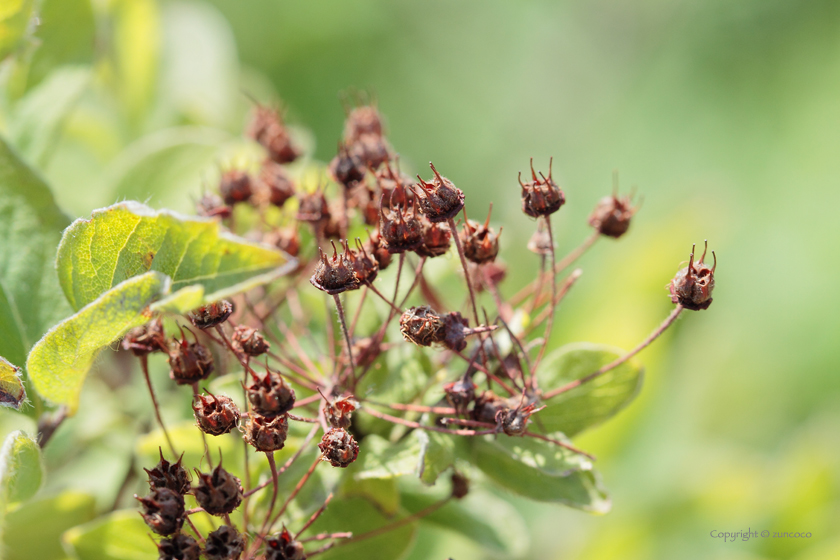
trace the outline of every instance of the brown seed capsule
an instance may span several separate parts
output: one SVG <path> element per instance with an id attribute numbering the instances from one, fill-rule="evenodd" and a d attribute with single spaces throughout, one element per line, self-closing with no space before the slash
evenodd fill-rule
<path id="1" fill-rule="evenodd" d="M 365 135 L 383 136 L 383 127 L 382 118 L 378 110 L 373 105 L 363 105 L 353 108 L 349 113 L 345 122 L 344 136 L 345 142 L 352 143 Z"/>
<path id="2" fill-rule="evenodd" d="M 240 418 L 240 414 L 236 405 L 229 397 L 221 395 L 217 396 L 208 393 L 208 395 L 195 395 L 192 405 L 195 419 L 200 430 L 209 435 L 217 436 L 228 433 L 236 426 Z"/>
<path id="3" fill-rule="evenodd" d="M 380 271 L 386 269 L 390 264 L 392 260 L 392 254 L 388 251 L 387 246 L 377 230 L 370 234 L 369 240 L 366 244 L 366 251 L 376 259 Z M 377 208 L 377 214 L 379 211 Z"/>
<path id="4" fill-rule="evenodd" d="M 299 157 L 300 152 L 293 144 L 289 133 L 278 111 L 266 106 L 257 105 L 254 110 L 254 114 L 247 131 L 248 135 L 262 145 L 266 150 L 270 159 L 279 164 L 290 163 Z"/>
<path id="5" fill-rule="evenodd" d="M 522 183 L 520 172 L 519 181 L 521 186 L 522 206 L 523 212 L 532 217 L 547 216 L 557 211 L 565 202 L 565 196 L 563 192 L 552 178 L 552 169 L 553 157 L 550 161 L 549 175 L 547 179 L 541 172 L 539 179 L 533 167 L 533 158 L 531 158 L 531 164 L 532 182 Z"/>
<path id="6" fill-rule="evenodd" d="M 300 251 L 301 241 L 297 228 L 291 227 L 274 230 L 266 234 L 263 239 L 263 242 L 269 245 L 274 246 L 282 250 L 291 256 L 298 256 Z"/>
<path id="7" fill-rule="evenodd" d="M 352 412 L 355 411 L 359 403 L 351 396 L 344 396 L 331 403 L 327 402 L 324 406 L 324 411 L 326 419 L 333 428 L 337 428 L 348 429 L 351 424 L 351 420 Z"/>
<path id="8" fill-rule="evenodd" d="M 175 463 L 171 463 L 163 458 L 162 451 L 159 447 L 160 461 L 152 470 L 144 469 L 148 476 L 148 482 L 151 490 L 162 488 L 167 488 L 181 495 L 186 494 L 190 488 L 190 478 L 188 472 L 181 466 L 183 456 Z"/>
<path id="9" fill-rule="evenodd" d="M 170 538 L 162 539 L 157 545 L 159 553 L 159 560 L 199 560 L 201 552 L 201 548 L 194 538 L 184 533 L 180 533 Z"/>
<path id="10" fill-rule="evenodd" d="M 237 351 L 252 357 L 262 355 L 270 349 L 270 345 L 259 332 L 258 330 L 244 325 L 237 325 L 231 337 L 231 344 Z"/>
<path id="11" fill-rule="evenodd" d="M 332 243 L 334 254 L 330 260 L 319 248 L 320 260 L 309 282 L 318 289 L 333 295 L 349 290 L 357 289 L 360 285 L 359 279 L 356 275 L 353 264 L 349 255 L 349 248 L 345 243 L 345 251 L 339 256 L 334 243 Z"/>
<path id="12" fill-rule="evenodd" d="M 220 181 L 219 188 L 222 198 L 226 204 L 231 206 L 237 203 L 241 203 L 249 200 L 253 194 L 252 183 L 252 179 L 246 171 L 238 169 L 232 169 L 223 173 Z"/>
<path id="13" fill-rule="evenodd" d="M 272 452 L 283 448 L 288 435 L 288 429 L 289 427 L 287 414 L 281 414 L 274 416 L 265 416 L 252 412 L 244 429 L 244 439 L 259 452 Z"/>
<path id="14" fill-rule="evenodd" d="M 345 188 L 350 189 L 354 187 L 364 180 L 366 172 L 366 168 L 364 163 L 361 158 L 354 154 L 346 144 L 339 144 L 338 153 L 329 164 L 329 170 L 330 174 L 335 181 L 343 185 Z"/>
<path id="15" fill-rule="evenodd" d="M 454 217 L 463 209 L 465 197 L 464 193 L 453 184 L 449 179 L 442 177 L 430 161 L 430 166 L 435 176 L 429 184 L 418 175 L 419 182 L 414 189 L 420 197 L 420 207 L 425 216 L 433 223 L 442 222 Z"/>
<path id="16" fill-rule="evenodd" d="M 470 378 L 462 378 L 457 381 L 446 384 L 443 388 L 447 400 L 450 404 L 456 410 L 457 414 L 465 414 L 469 406 L 475 399 L 475 391 L 477 387 Z"/>
<path id="17" fill-rule="evenodd" d="M 381 342 L 377 337 L 366 337 L 353 340 L 352 352 L 356 366 L 363 368 L 372 364 L 382 353 Z"/>
<path id="18" fill-rule="evenodd" d="M 257 202 L 269 204 L 278 207 L 282 207 L 295 193 L 295 187 L 284 167 L 267 159 L 262 165 L 258 179 L 256 183 L 256 196 Z"/>
<path id="19" fill-rule="evenodd" d="M 202 473 L 196 470 L 198 477 L 198 484 L 193 490 L 198 505 L 211 515 L 220 515 L 229 514 L 238 507 L 242 499 L 242 487 L 239 479 L 228 472 L 219 465 L 209 474 Z"/>
<path id="20" fill-rule="evenodd" d="M 296 219 L 313 224 L 317 224 L 329 220 L 331 216 L 327 202 L 322 190 L 311 193 L 299 194 L 299 206 Z"/>
<path id="21" fill-rule="evenodd" d="M 381 136 L 370 134 L 366 134 L 361 136 L 349 146 L 353 155 L 358 159 L 366 166 L 371 169 L 376 169 L 383 164 L 392 158 L 392 151 L 390 146 L 385 138 Z"/>
<path id="22" fill-rule="evenodd" d="M 467 495 L 469 491 L 469 480 L 463 475 L 457 472 L 452 472 L 451 479 L 452 487 L 451 492 L 452 498 L 461 499 Z"/>
<path id="23" fill-rule="evenodd" d="M 258 414 L 269 416 L 286 413 L 293 408 L 295 401 L 295 391 L 283 378 L 280 374 L 268 369 L 265 375 L 259 376 L 250 369 L 252 381 L 246 388 L 246 394 L 253 408 Z"/>
<path id="24" fill-rule="evenodd" d="M 282 532 L 276 537 L 267 539 L 266 543 L 264 560 L 306 560 L 306 555 L 302 543 L 294 540 L 290 533 L 284 528 Z"/>
<path id="25" fill-rule="evenodd" d="M 357 208 L 361 214 L 365 224 L 369 226 L 378 226 L 379 220 L 379 206 L 378 202 L 379 198 L 376 194 L 374 190 L 363 184 L 361 184 L 351 189 L 347 205 L 351 208 Z"/>
<path id="26" fill-rule="evenodd" d="M 238 560 L 245 548 L 245 541 L 241 534 L 233 527 L 229 525 L 221 525 L 219 528 L 208 534 L 204 551 L 205 558 L 208 560 Z"/>
<path id="27" fill-rule="evenodd" d="M 217 217 L 221 219 L 229 218 L 232 212 L 232 208 L 224 203 L 224 201 L 218 196 L 212 193 L 205 193 L 196 204 L 196 211 L 199 216 L 212 217 Z"/>
<path id="28" fill-rule="evenodd" d="M 352 435 L 348 432 L 341 428 L 330 428 L 324 435 L 318 446 L 322 454 L 322 459 L 329 462 L 334 467 L 345 468 L 355 461 L 359 452 L 359 447 Z"/>
<path id="29" fill-rule="evenodd" d="M 430 346 L 434 343 L 442 343 L 446 335 L 445 329 L 446 329 L 444 318 L 429 306 L 421 306 L 419 307 L 412 307 L 405 311 L 401 317 L 400 322 L 400 331 L 404 339 L 420 346 Z"/>
<path id="30" fill-rule="evenodd" d="M 601 199 L 588 220 L 589 224 L 596 229 L 603 235 L 615 238 L 621 237 L 628 229 L 630 225 L 631 219 L 639 208 L 633 206 L 631 196 L 619 197 L 617 193 L 617 185 L 613 194 Z"/>
<path id="31" fill-rule="evenodd" d="M 231 301 L 225 300 L 221 300 L 199 307 L 189 314 L 190 321 L 197 327 L 203 330 L 214 327 L 226 321 L 234 311 L 234 307 Z"/>
<path id="32" fill-rule="evenodd" d="M 470 415 L 473 420 L 486 423 L 495 423 L 498 412 L 508 408 L 507 400 L 488 390 L 484 392 L 476 398 Z"/>
<path id="33" fill-rule="evenodd" d="M 356 277 L 360 283 L 364 284 L 373 282 L 377 276 L 379 271 L 379 265 L 375 258 L 370 255 L 366 250 L 360 239 L 356 237 L 355 241 L 357 249 L 353 251 L 350 250 L 346 240 L 344 243 L 344 249 L 345 253 L 350 259 Z"/>
<path id="34" fill-rule="evenodd" d="M 526 406 L 517 406 L 513 408 L 507 407 L 497 411 L 495 421 L 507 435 L 520 437 L 524 435 L 527 430 L 529 419 L 535 409 L 535 404 L 530 404 Z"/>
<path id="35" fill-rule="evenodd" d="M 168 351 L 170 370 L 170 377 L 179 385 L 192 384 L 207 378 L 213 372 L 213 358 L 209 349 L 198 341 L 194 332 L 195 342 L 188 343 L 182 329 L 182 337 L 180 341 L 176 338 L 172 340 Z"/>
<path id="36" fill-rule="evenodd" d="M 493 261 L 497 256 L 499 249 L 499 238 L 501 234 L 501 228 L 497 235 L 489 226 L 489 222 L 492 209 L 492 203 L 486 220 L 483 225 L 471 220 L 466 220 L 464 228 L 459 234 L 464 251 L 464 254 L 467 259 L 477 264 L 481 264 Z"/>
<path id="37" fill-rule="evenodd" d="M 147 525 L 156 533 L 162 535 L 169 535 L 179 531 L 184 521 L 184 499 L 182 495 L 168 488 L 155 488 L 147 497 L 134 496 L 142 505 L 143 510 L 141 514 Z"/>
<path id="38" fill-rule="evenodd" d="M 712 293 L 715 284 L 714 275 L 716 267 L 716 254 L 712 251 L 714 259 L 713 267 L 709 268 L 704 261 L 707 251 L 707 241 L 703 253 L 698 262 L 694 262 L 694 246 L 693 246 L 688 266 L 679 271 L 670 283 L 669 288 L 672 302 L 690 310 L 705 310 L 712 304 Z"/>
<path id="39" fill-rule="evenodd" d="M 129 350 L 136 356 L 143 356 L 153 352 L 162 351 L 166 351 L 166 340 L 162 325 L 159 319 L 154 319 L 145 325 L 130 330 L 123 339 L 122 346 L 125 350 Z"/>
<path id="40" fill-rule="evenodd" d="M 473 332 L 469 327 L 469 321 L 458 312 L 450 312 L 443 317 L 444 325 L 444 336 L 441 342 L 445 347 L 458 352 L 463 351 L 467 345 L 465 337 Z"/>
<path id="41" fill-rule="evenodd" d="M 380 201 L 380 221 L 379 230 L 381 238 L 385 241 L 389 253 L 399 253 L 414 250 L 423 243 L 423 226 L 417 215 L 417 206 L 416 196 L 408 200 L 412 202 L 410 211 L 407 205 L 395 205 L 392 191 L 389 210 L 384 203 L 385 194 Z"/>
<path id="42" fill-rule="evenodd" d="M 418 255 L 423 256 L 428 258 L 432 258 L 444 255 L 449 250 L 451 243 L 451 232 L 446 224 L 432 223 L 427 220 L 423 220 L 423 242 L 415 251 Z"/>
<path id="43" fill-rule="evenodd" d="M 376 183 L 381 195 L 385 195 L 392 206 L 401 205 L 405 206 L 408 202 L 407 191 L 410 191 L 414 183 L 412 178 L 399 172 L 399 168 L 396 173 L 388 162 L 386 162 L 375 171 L 374 176 Z"/>

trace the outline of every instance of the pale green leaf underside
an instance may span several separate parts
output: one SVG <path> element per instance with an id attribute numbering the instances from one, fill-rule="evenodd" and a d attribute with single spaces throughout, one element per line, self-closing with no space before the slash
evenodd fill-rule
<path id="1" fill-rule="evenodd" d="M 0 406 L 12 407 L 18 409 L 26 397 L 25 391 L 20 376 L 20 368 L 13 365 L 0 355 Z"/>
<path id="2" fill-rule="evenodd" d="M 0 451 L 0 507 L 26 500 L 33 496 L 41 486 L 43 477 L 41 451 L 37 443 L 20 430 L 8 435 Z"/>
<path id="3" fill-rule="evenodd" d="M 135 509 L 117 511 L 93 521 L 69 530 L 63 536 L 63 540 L 75 554 L 79 558 L 94 560 L 154 560 L 159 556 L 149 536 L 149 530 Z"/>
<path id="4" fill-rule="evenodd" d="M 172 292 L 190 285 L 202 285 L 208 300 L 219 299 L 275 279 L 295 266 L 292 258 L 279 251 L 263 245 L 252 243 L 223 231 L 215 220 L 185 217 L 168 211 L 157 212 L 137 202 L 124 202 L 94 212 L 90 220 L 77 220 L 64 233 L 58 252 L 57 265 L 60 283 L 68 300 L 75 309 L 80 309 L 124 280 L 151 270 L 163 273 L 172 278 Z"/>

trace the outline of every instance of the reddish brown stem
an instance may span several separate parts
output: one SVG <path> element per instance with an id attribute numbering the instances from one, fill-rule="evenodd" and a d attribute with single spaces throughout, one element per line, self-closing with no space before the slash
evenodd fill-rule
<path id="1" fill-rule="evenodd" d="M 294 540 L 299 540 L 300 535 L 306 531 L 320 516 L 325 510 L 329 503 L 333 497 L 333 493 L 330 493 L 321 507 L 317 510 L 297 533 L 294 537 Z"/>
<path id="2" fill-rule="evenodd" d="M 478 431 L 474 430 L 451 430 L 434 426 L 423 425 L 416 422 L 407 420 L 377 411 L 369 407 L 364 407 L 362 411 L 381 419 L 413 428 L 456 435 L 469 436 L 475 436 L 495 433 L 495 430 Z"/>
<path id="3" fill-rule="evenodd" d="M 550 243 L 551 267 L 551 303 L 549 307 L 549 313 L 544 336 L 544 340 L 535 362 L 533 371 L 536 372 L 543 357 L 549 342 L 552 330 L 556 307 L 557 295 L 557 286 L 556 277 L 557 273 L 555 259 L 555 245 L 554 241 L 550 215 L 544 216 Z M 536 387 L 536 375 L 532 375 L 531 380 L 531 385 L 534 390 Z"/>
<path id="4" fill-rule="evenodd" d="M 162 419 L 158 402 L 150 378 L 148 368 L 148 357 L 145 355 L 140 355 L 139 359 L 144 377 L 151 399 L 156 419 L 163 433 L 173 458 L 178 456 L 170 436 Z M 41 442 L 42 447 L 45 445 L 46 441 Z"/>

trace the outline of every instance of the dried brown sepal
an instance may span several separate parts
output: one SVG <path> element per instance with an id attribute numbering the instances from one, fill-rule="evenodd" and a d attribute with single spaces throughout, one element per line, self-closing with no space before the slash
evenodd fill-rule
<path id="1" fill-rule="evenodd" d="M 478 387 L 468 378 L 462 378 L 457 381 L 446 384 L 443 388 L 445 393 L 446 399 L 459 415 L 466 414 L 470 404 L 475 400 L 476 396 L 475 391 Z"/>
<path id="2" fill-rule="evenodd" d="M 381 238 L 385 241 L 389 253 L 399 253 L 414 250 L 423 243 L 423 226 L 417 214 L 416 194 L 404 204 L 396 204 L 392 191 L 387 209 L 385 203 L 385 194 L 380 201 L 380 221 L 379 230 Z M 409 209 L 408 202 L 412 202 Z"/>
<path id="3" fill-rule="evenodd" d="M 353 411 L 355 411 L 359 403 L 351 396 L 344 396 L 337 399 L 333 402 L 329 402 L 325 403 L 324 408 L 325 417 L 330 425 L 334 428 L 348 429 L 352 421 L 351 417 Z"/>
<path id="4" fill-rule="evenodd" d="M 282 532 L 275 537 L 269 538 L 266 541 L 264 560 L 306 560 L 306 555 L 304 549 L 303 544 L 293 539 L 290 533 L 284 528 Z"/>
<path id="5" fill-rule="evenodd" d="M 458 352 L 462 351 L 467 347 L 466 336 L 470 333 L 468 320 L 462 316 L 459 312 L 450 312 L 443 317 L 444 323 L 444 336 L 441 342 L 445 347 Z"/>
<path id="6" fill-rule="evenodd" d="M 414 183 L 414 179 L 398 171 L 396 173 L 388 161 L 375 170 L 374 177 L 375 181 L 381 195 L 385 195 L 392 205 L 404 205 L 408 203 L 407 192 Z"/>
<path id="7" fill-rule="evenodd" d="M 378 338 L 373 336 L 356 339 L 353 341 L 352 352 L 356 366 L 364 368 L 372 364 L 382 353 L 381 342 Z"/>
<path id="8" fill-rule="evenodd" d="M 246 442 L 260 452 L 270 452 L 279 450 L 283 448 L 288 435 L 289 423 L 287 414 L 281 414 L 274 416 L 265 416 L 252 412 L 250 417 L 243 430 L 244 434 L 244 438 Z"/>
<path id="9" fill-rule="evenodd" d="M 356 277 L 360 283 L 364 284 L 373 282 L 377 276 L 379 271 L 379 265 L 376 259 L 368 253 L 360 239 L 355 238 L 356 250 L 350 250 L 346 240 L 344 243 L 344 251 L 350 260 Z"/>
<path id="10" fill-rule="evenodd" d="M 355 154 L 346 144 L 339 144 L 337 155 L 331 161 L 329 165 L 329 170 L 330 174 L 334 180 L 348 189 L 356 187 L 365 177 L 367 169 L 362 159 Z"/>
<path id="11" fill-rule="evenodd" d="M 435 223 L 442 222 L 455 217 L 464 206 L 465 194 L 453 184 L 448 178 L 442 177 L 430 161 L 430 166 L 435 175 L 431 182 L 426 182 L 418 175 L 418 182 L 415 189 L 419 197 L 420 209 L 430 222 Z"/>
<path id="12" fill-rule="evenodd" d="M 205 379 L 212 373 L 214 367 L 213 356 L 209 349 L 198 341 L 194 332 L 195 342 L 188 343 L 182 329 L 182 340 L 175 338 L 170 342 L 168 353 L 168 359 L 170 367 L 170 377 L 179 385 L 192 384 Z"/>
<path id="13" fill-rule="evenodd" d="M 256 184 L 256 190 L 254 198 L 258 204 L 269 204 L 277 207 L 281 207 L 291 198 L 295 195 L 295 187 L 293 182 L 288 173 L 283 166 L 267 159 L 262 165 Z"/>
<path id="14" fill-rule="evenodd" d="M 519 181 L 521 187 L 522 209 L 524 213 L 532 217 L 547 216 L 557 211 L 565 202 L 565 195 L 553 179 L 552 174 L 553 157 L 550 161 L 549 174 L 547 178 L 541 173 L 539 179 L 533 167 L 533 158 L 531 158 L 531 168 L 532 180 L 526 183 L 522 182 L 520 172 Z"/>
<path id="15" fill-rule="evenodd" d="M 377 108 L 372 105 L 362 105 L 352 109 L 346 118 L 344 132 L 344 140 L 348 143 L 353 143 L 363 136 L 368 135 L 379 136 L 383 136 L 383 119 Z"/>
<path id="16" fill-rule="evenodd" d="M 551 252 L 552 244 L 552 240 L 543 221 L 539 221 L 537 228 L 529 240 L 527 246 L 529 250 L 539 255 L 549 255 Z"/>
<path id="17" fill-rule="evenodd" d="M 249 201 L 253 193 L 253 187 L 251 178 L 247 171 L 239 169 L 232 169 L 222 173 L 219 185 L 219 190 L 224 203 L 230 206 Z"/>
<path id="18" fill-rule="evenodd" d="M 451 482 L 452 486 L 451 491 L 451 496 L 456 499 L 463 499 L 469 492 L 469 479 L 457 472 L 453 472 L 451 476 Z"/>
<path id="19" fill-rule="evenodd" d="M 486 423 L 495 423 L 498 412 L 508 408 L 508 401 L 489 390 L 484 392 L 476 398 L 470 415 L 473 420 Z"/>
<path id="20" fill-rule="evenodd" d="M 182 466 L 182 456 L 176 463 L 171 463 L 163 458 L 162 451 L 159 447 L 160 461 L 152 470 L 144 469 L 148 477 L 148 482 L 151 490 L 162 488 L 167 488 L 179 494 L 186 494 L 190 488 L 190 478 L 188 473 Z"/>
<path id="21" fill-rule="evenodd" d="M 269 245 L 274 246 L 282 250 L 291 256 L 299 256 L 301 245 L 300 235 L 297 228 L 291 227 L 274 230 L 268 233 L 263 237 L 263 242 Z"/>
<path id="22" fill-rule="evenodd" d="M 237 325 L 231 337 L 231 344 L 236 350 L 249 356 L 254 357 L 264 354 L 270 349 L 270 345 L 257 329 L 243 325 Z"/>
<path id="23" fill-rule="evenodd" d="M 251 122 L 247 130 L 247 135 L 255 140 L 265 148 L 271 161 L 281 164 L 290 163 L 299 157 L 300 152 L 293 144 L 289 132 L 277 110 L 267 106 L 257 105 L 254 110 Z"/>
<path id="24" fill-rule="evenodd" d="M 166 340 L 162 325 L 159 319 L 155 319 L 144 325 L 130 330 L 123 339 L 122 346 L 125 350 L 129 350 L 136 356 L 143 356 L 153 352 L 162 351 L 166 351 Z"/>
<path id="25" fill-rule="evenodd" d="M 218 528 L 207 535 L 204 553 L 206 560 L 238 560 L 245 548 L 245 540 L 241 534 L 233 527 L 229 525 L 222 525 Z"/>
<path id="26" fill-rule="evenodd" d="M 332 258 L 328 258 L 319 248 L 319 262 L 309 282 L 317 288 L 331 295 L 358 288 L 361 284 L 356 274 L 349 253 L 349 248 L 345 241 L 343 254 L 339 255 L 333 242 L 332 246 L 334 251 Z"/>
<path id="27" fill-rule="evenodd" d="M 382 136 L 370 134 L 366 134 L 361 136 L 349 146 L 351 153 L 367 167 L 372 169 L 376 169 L 388 161 L 392 158 L 392 150 L 386 139 Z"/>
<path id="28" fill-rule="evenodd" d="M 446 334 L 445 318 L 428 306 L 410 307 L 403 313 L 400 319 L 400 331 L 404 339 L 420 346 L 430 346 L 434 343 L 440 343 L 444 341 Z"/>
<path id="29" fill-rule="evenodd" d="M 415 251 L 418 255 L 423 256 L 428 258 L 432 258 L 444 255 L 449 249 L 452 242 L 451 233 L 447 225 L 439 223 L 433 223 L 423 220 L 423 242 Z"/>
<path id="30" fill-rule="evenodd" d="M 638 209 L 638 207 L 634 207 L 630 196 L 619 197 L 616 193 L 601 199 L 588 219 L 588 223 L 602 234 L 609 237 L 618 238 L 628 231 L 632 218 Z"/>
<path id="31" fill-rule="evenodd" d="M 483 264 L 495 260 L 499 250 L 499 238 L 501 234 L 501 229 L 497 235 L 489 226 L 489 222 L 492 209 L 492 204 L 484 225 L 472 220 L 466 220 L 463 230 L 459 232 L 460 239 L 463 246 L 466 259 L 477 264 Z"/>
<path id="32" fill-rule="evenodd" d="M 495 420 L 497 425 L 501 427 L 502 431 L 507 435 L 520 437 L 525 435 L 530 417 L 535 409 L 535 404 L 530 404 L 526 406 L 507 407 L 497 411 Z"/>
<path id="33" fill-rule="evenodd" d="M 370 234 L 369 240 L 366 243 L 366 251 L 376 259 L 380 271 L 386 269 L 392 261 L 392 255 L 388 250 L 387 245 L 382 238 L 377 230 Z M 378 207 L 377 209 L 377 215 L 379 212 Z"/>
<path id="34" fill-rule="evenodd" d="M 209 474 L 202 473 L 196 470 L 198 477 L 198 485 L 192 489 L 198 505 L 211 515 L 220 515 L 229 514 L 238 507 L 242 499 L 242 487 L 239 479 L 224 469 L 220 464 Z"/>
<path id="35" fill-rule="evenodd" d="M 160 535 L 170 535 L 180 530 L 184 520 L 184 499 L 182 495 L 168 488 L 156 488 L 146 497 L 134 496 L 141 504 L 142 508 L 141 515 L 148 526 L 156 533 Z"/>
<path id="36" fill-rule="evenodd" d="M 672 302 L 690 310 L 705 310 L 712 304 L 712 293 L 715 284 L 714 275 L 716 267 L 716 256 L 713 250 L 714 264 L 710 269 L 705 263 L 708 245 L 706 241 L 703 254 L 697 262 L 694 261 L 694 247 L 693 245 L 688 266 L 680 270 L 668 285 Z"/>
<path id="37" fill-rule="evenodd" d="M 296 217 L 299 220 L 313 224 L 321 223 L 329 220 L 331 216 L 327 201 L 321 189 L 311 193 L 298 194 L 299 205 Z"/>
<path id="38" fill-rule="evenodd" d="M 216 396 L 208 392 L 208 395 L 195 395 L 192 405 L 195 419 L 200 430 L 209 435 L 217 436 L 228 433 L 236 426 L 240 418 L 240 413 L 235 403 L 229 397 L 222 395 Z"/>
<path id="39" fill-rule="evenodd" d="M 159 553 L 159 560 L 200 560 L 201 548 L 194 538 L 184 533 L 180 533 L 169 538 L 162 539 L 157 545 Z"/>
<path id="40" fill-rule="evenodd" d="M 204 330 L 214 327 L 225 322 L 234 311 L 234 307 L 231 301 L 225 300 L 220 300 L 200 307 L 190 312 L 189 317 L 190 321 L 198 328 Z"/>
<path id="41" fill-rule="evenodd" d="M 330 463 L 333 467 L 346 468 L 355 461 L 358 456 L 359 451 L 359 447 L 352 435 L 342 428 L 332 428 L 324 434 L 318 446 L 322 454 L 322 459 Z"/>
<path id="42" fill-rule="evenodd" d="M 196 204 L 196 211 L 199 216 L 210 217 L 216 217 L 222 219 L 229 218 L 232 213 L 232 208 L 224 203 L 224 201 L 218 195 L 211 193 L 205 193 Z"/>
<path id="43" fill-rule="evenodd" d="M 294 389 L 290 385 L 279 373 L 267 369 L 266 374 L 261 376 L 251 370 L 251 382 L 246 388 L 246 393 L 253 410 L 262 415 L 269 416 L 286 413 L 294 407 L 296 397 Z"/>

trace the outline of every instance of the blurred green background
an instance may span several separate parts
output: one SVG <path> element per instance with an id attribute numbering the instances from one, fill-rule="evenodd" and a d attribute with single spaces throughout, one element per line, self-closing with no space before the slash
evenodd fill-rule
<path id="1" fill-rule="evenodd" d="M 639 359 L 647 366 L 646 388 L 628 410 L 578 443 L 594 452 L 613 498 L 613 511 L 605 517 L 513 500 L 528 520 L 532 546 L 523 559 L 840 559 L 840 296 L 835 286 L 840 275 L 840 3 L 833 0 L 510 2 L 474 0 L 288 2 L 279 0 L 42 0 L 39 25 L 0 68 L 4 90 L 0 110 L 1 131 L 50 182 L 63 209 L 74 218 L 126 197 L 189 212 L 203 182 L 237 153 L 250 102 L 243 91 L 263 100 L 283 99 L 289 120 L 321 161 L 333 156 L 344 116 L 338 93 L 353 88 L 374 92 L 387 119 L 389 136 L 408 170 L 422 172 L 430 159 L 466 193 L 469 212 L 480 217 L 494 201 L 493 222 L 504 225 L 501 254 L 512 270 L 504 287 L 508 294 L 533 277 L 537 258 L 523 249 L 535 225 L 520 212 L 516 175 L 533 156 L 541 169 L 553 155 L 555 173 L 569 200 L 553 223 L 562 254 L 589 234 L 586 218 L 599 197 L 610 193 L 612 170 L 619 170 L 622 191 L 636 185 L 645 202 L 628 235 L 619 241 L 603 240 L 581 260 L 584 276 L 560 310 L 554 343 L 588 340 L 631 348 L 665 317 L 671 306 L 664 287 L 694 243 L 707 238 L 719 257 L 715 302 L 708 311 L 690 313 Z M 479 558 L 484 553 L 462 538 L 424 528 L 412 558 Z M 709 532 L 748 530 L 811 532 L 811 539 L 757 539 L 724 543 Z M 0 424 L 5 433 L 15 422 L 4 412 Z"/>

